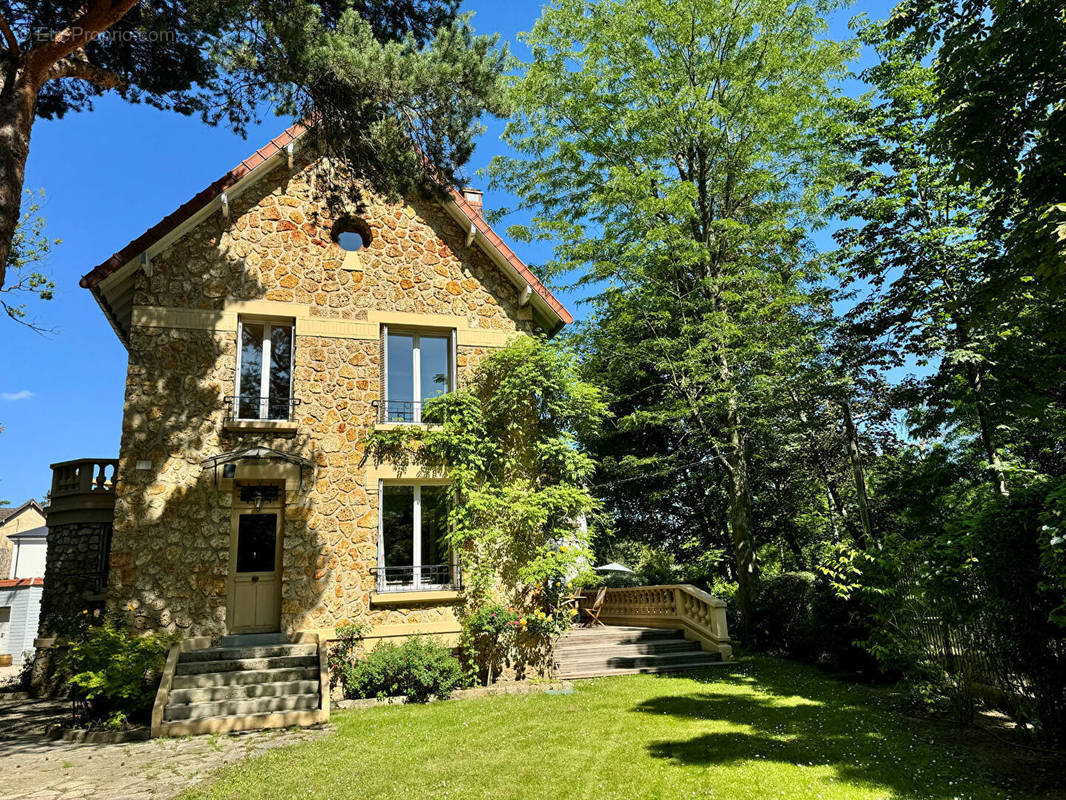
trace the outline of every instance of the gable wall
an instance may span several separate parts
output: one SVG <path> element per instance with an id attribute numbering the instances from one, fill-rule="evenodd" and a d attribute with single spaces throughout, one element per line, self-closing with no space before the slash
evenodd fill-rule
<path id="1" fill-rule="evenodd" d="M 459 328 L 457 355 L 460 385 L 480 358 L 511 336 L 531 330 L 531 309 L 518 307 L 518 291 L 478 248 L 466 248 L 463 230 L 436 204 L 370 202 L 362 215 L 375 234 L 371 245 L 359 253 L 360 270 L 328 236 L 333 221 L 315 189 L 311 166 L 305 163 L 292 174 L 283 166 L 230 203 L 230 221 L 214 215 L 153 261 L 151 278 L 140 273 L 135 295 L 109 583 L 109 605 L 130 610 L 141 628 L 177 629 L 189 635 L 219 635 L 225 624 L 232 491 L 217 488 L 200 462 L 219 453 L 258 444 L 300 454 L 317 463 L 302 492 L 290 486 L 285 513 L 282 612 L 283 630 L 330 629 L 348 620 L 364 619 L 378 626 L 420 625 L 428 629 L 455 628 L 451 611 L 437 606 L 371 609 L 370 598 L 377 555 L 377 483 L 372 467 L 361 466 L 362 440 L 373 427 L 380 388 L 380 322 L 400 313 L 441 316 L 419 318 L 420 323 Z M 299 427 L 292 436 L 226 431 L 222 397 L 234 394 L 236 359 L 236 310 L 250 305 L 296 320 L 294 389 Z"/>

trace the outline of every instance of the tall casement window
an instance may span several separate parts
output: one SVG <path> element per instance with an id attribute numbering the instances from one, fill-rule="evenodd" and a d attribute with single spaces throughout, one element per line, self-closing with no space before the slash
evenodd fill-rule
<path id="1" fill-rule="evenodd" d="M 385 402 L 383 421 L 417 423 L 422 421 L 423 403 L 455 389 L 454 346 L 454 332 L 441 332 L 437 333 L 394 331 L 386 328 L 384 332 L 385 350 L 384 396 Z"/>
<path id="2" fill-rule="evenodd" d="M 287 420 L 291 418 L 294 335 L 293 324 L 240 319 L 238 337 L 239 344 L 234 411 L 236 419 L 255 420 Z"/>
<path id="3" fill-rule="evenodd" d="M 445 537 L 447 529 L 447 487 L 439 485 L 399 485 L 382 482 L 379 487 L 379 499 L 380 503 L 377 584 L 378 592 L 444 589 L 455 585 L 456 571 L 449 555 Z"/>

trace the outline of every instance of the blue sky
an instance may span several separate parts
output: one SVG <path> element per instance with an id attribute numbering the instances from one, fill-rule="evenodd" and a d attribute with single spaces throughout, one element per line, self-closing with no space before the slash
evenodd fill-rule
<path id="1" fill-rule="evenodd" d="M 281 131 L 290 121 L 270 117 L 244 140 L 225 129 L 211 129 L 198 121 L 108 97 L 98 102 L 92 112 L 72 114 L 59 121 L 38 121 L 33 130 L 25 188 L 45 191 L 49 235 L 63 239 L 44 266 L 57 285 L 54 301 L 33 304 L 33 317 L 56 332 L 43 336 L 1 319 L 0 390 L 0 499 L 17 505 L 30 497 L 43 498 L 51 483 L 50 463 L 82 457 L 107 458 L 118 454 L 127 355 L 88 291 L 77 286 L 80 276 L 165 216 Z M 540 12 L 541 2 L 470 0 L 464 6 L 475 13 L 474 24 L 480 32 L 498 32 L 521 58 L 528 56 L 515 34 L 530 28 Z M 848 19 L 862 11 L 877 19 L 886 15 L 892 3 L 861 0 L 831 18 L 831 35 L 846 37 Z M 491 120 L 469 167 L 472 172 L 506 149 L 498 139 L 504 123 Z M 518 247 L 518 254 L 532 266 L 548 259 L 548 245 Z M 514 200 L 501 192 L 489 192 L 484 200 L 489 207 L 513 206 Z M 560 291 L 559 297 L 579 318 L 583 312 L 574 295 Z"/>

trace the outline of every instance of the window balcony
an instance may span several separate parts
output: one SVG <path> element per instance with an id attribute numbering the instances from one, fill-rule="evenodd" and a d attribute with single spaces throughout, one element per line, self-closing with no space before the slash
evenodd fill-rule
<path id="1" fill-rule="evenodd" d="M 372 570 L 376 577 L 376 590 L 377 594 L 398 593 L 456 591 L 461 590 L 461 575 L 457 564 L 443 564 L 412 566 L 393 566 L 379 567 Z"/>
<path id="2" fill-rule="evenodd" d="M 429 424 L 439 424 L 445 421 L 443 417 L 431 414 L 429 419 L 424 418 L 423 407 L 428 404 L 418 401 L 394 400 L 388 400 L 383 403 L 379 401 L 373 401 L 372 406 L 377 410 L 376 421 L 378 425 Z"/>
<path id="3" fill-rule="evenodd" d="M 283 397 L 262 397 L 258 395 L 235 395 L 223 397 L 226 408 L 225 429 L 243 431 L 262 431 L 282 434 L 295 433 L 297 425 L 295 419 L 296 409 L 301 401 L 295 398 Z"/>

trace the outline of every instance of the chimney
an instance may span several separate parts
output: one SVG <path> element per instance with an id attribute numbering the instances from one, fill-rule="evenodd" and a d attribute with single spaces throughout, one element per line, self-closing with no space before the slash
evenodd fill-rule
<path id="1" fill-rule="evenodd" d="M 467 203 L 471 205 L 478 215 L 482 216 L 483 198 L 483 192 L 466 186 L 462 191 L 463 196 Z"/>

